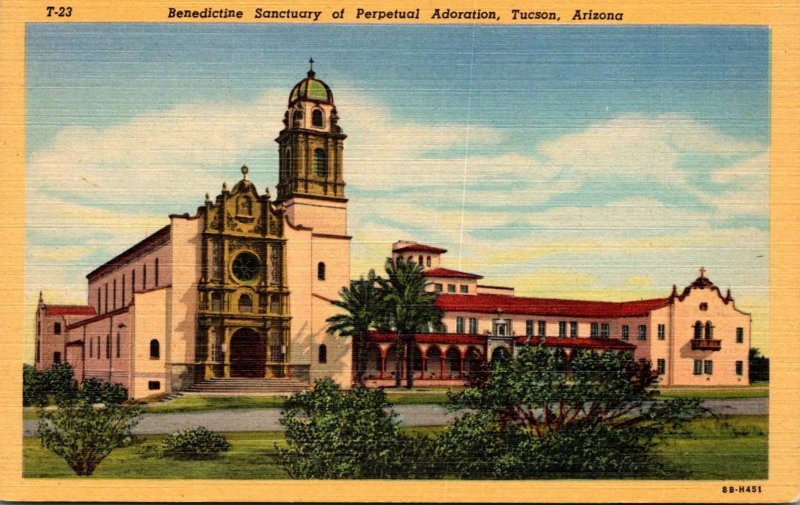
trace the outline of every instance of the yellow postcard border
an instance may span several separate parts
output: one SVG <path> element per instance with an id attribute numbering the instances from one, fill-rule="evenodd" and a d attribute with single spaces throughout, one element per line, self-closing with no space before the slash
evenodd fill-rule
<path id="1" fill-rule="evenodd" d="M 207 2 L 132 1 L 115 3 L 93 0 L 54 2 L 15 0 L 0 4 L 0 139 L 4 196 L 0 205 L 4 240 L 0 241 L 0 322 L 0 341 L 3 351 L 0 361 L 0 403 L 2 462 L 0 466 L 0 499 L 44 501 L 250 501 L 531 502 L 785 502 L 797 500 L 800 493 L 800 403 L 800 342 L 797 337 L 800 300 L 798 258 L 800 220 L 798 216 L 800 130 L 797 85 L 800 80 L 800 8 L 791 0 L 781 2 L 720 0 L 710 3 L 665 0 L 654 2 L 631 0 L 600 3 L 546 1 L 535 5 L 535 10 L 571 12 L 578 8 L 624 12 L 624 20 L 612 24 L 656 24 L 759 25 L 771 28 L 771 129 L 770 347 L 771 369 L 769 431 L 769 480 L 733 484 L 762 485 L 762 494 L 722 494 L 720 481 L 534 481 L 512 482 L 432 481 L 272 481 L 23 479 L 21 451 L 21 364 L 23 356 L 23 307 L 25 162 L 25 23 L 72 22 L 188 22 L 184 19 L 167 19 L 168 7 L 202 10 L 211 4 Z M 492 0 L 476 1 L 452 0 L 439 3 L 429 0 L 344 0 L 314 4 L 314 9 L 326 12 L 361 7 L 377 10 L 450 8 L 455 10 L 492 9 L 508 12 L 517 2 Z M 233 0 L 221 6 L 250 12 L 266 3 L 249 0 Z M 71 18 L 47 17 L 48 5 L 70 5 L 73 9 Z M 268 2 L 269 9 L 296 8 L 302 4 L 285 0 Z M 607 25 L 607 21 L 562 22 L 558 24 Z M 462 21 L 422 20 L 413 23 L 466 23 Z M 254 22 L 251 16 L 224 22 Z M 342 23 L 324 15 L 319 22 Z M 345 20 L 348 24 L 376 22 Z"/>

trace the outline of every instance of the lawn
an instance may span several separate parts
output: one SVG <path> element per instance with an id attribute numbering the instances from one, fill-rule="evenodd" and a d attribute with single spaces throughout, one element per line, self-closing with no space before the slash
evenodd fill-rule
<path id="1" fill-rule="evenodd" d="M 768 384 L 758 383 L 755 385 L 740 387 L 682 387 L 662 388 L 659 395 L 664 398 L 678 398 L 697 397 L 703 399 L 733 399 L 756 398 L 767 398 L 769 393 Z"/>
<path id="2" fill-rule="evenodd" d="M 282 408 L 286 397 L 278 396 L 220 396 L 212 395 L 206 396 L 193 394 L 181 396 L 164 403 L 152 403 L 145 405 L 145 413 L 164 413 L 187 412 L 233 409 L 272 408 Z M 389 402 L 395 405 L 430 404 L 443 404 L 447 402 L 446 388 L 421 388 L 410 391 L 386 390 L 386 395 Z"/>
<path id="3" fill-rule="evenodd" d="M 676 479 L 767 479 L 767 416 L 730 416 L 730 417 L 702 419 L 691 422 L 683 432 L 671 434 L 655 449 L 674 470 L 665 478 Z M 279 432 L 256 432 L 252 433 L 225 433 L 232 446 L 231 451 L 212 461 L 180 461 L 156 456 L 154 452 L 162 436 L 140 436 L 135 445 L 114 451 L 98 468 L 92 478 L 212 479 L 286 479 L 285 473 L 275 460 L 275 442 L 283 443 L 283 434 Z M 63 460 L 41 448 L 37 438 L 24 438 L 24 477 L 43 477 L 76 478 Z M 433 435 L 444 428 L 410 428 L 404 431 Z M 640 475 L 636 478 L 645 478 L 649 476 Z"/>

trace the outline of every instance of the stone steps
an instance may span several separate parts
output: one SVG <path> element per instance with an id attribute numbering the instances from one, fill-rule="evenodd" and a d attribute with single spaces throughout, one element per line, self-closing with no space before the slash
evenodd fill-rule
<path id="1" fill-rule="evenodd" d="M 309 389 L 310 385 L 306 382 L 292 378 L 275 378 L 271 379 L 251 378 L 213 378 L 202 382 L 194 384 L 184 390 L 185 392 L 194 393 L 239 393 L 270 394 L 293 393 Z"/>

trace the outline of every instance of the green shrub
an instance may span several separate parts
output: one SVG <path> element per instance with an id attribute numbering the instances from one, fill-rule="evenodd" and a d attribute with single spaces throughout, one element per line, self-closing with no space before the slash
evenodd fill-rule
<path id="1" fill-rule="evenodd" d="M 44 372 L 46 392 L 51 395 L 56 404 L 63 405 L 72 402 L 77 398 L 78 386 L 74 376 L 73 369 L 69 363 L 59 363 L 54 365 Z"/>
<path id="2" fill-rule="evenodd" d="M 131 439 L 131 429 L 138 422 L 139 412 L 137 408 L 118 405 L 107 405 L 101 408 L 94 408 L 91 404 L 84 401 L 78 401 L 68 405 L 62 405 L 56 410 L 50 411 L 40 410 L 39 436 L 42 445 L 64 459 L 73 471 L 80 476 L 91 475 L 101 461 L 116 448 L 127 445 Z"/>
<path id="3" fill-rule="evenodd" d="M 658 475 L 665 466 L 651 450 L 657 438 L 703 413 L 698 399 L 656 400 L 653 386 L 658 376 L 647 361 L 636 361 L 624 353 L 585 351 L 573 354 L 570 374 L 565 373 L 565 356 L 560 350 L 537 346 L 522 348 L 515 359 L 495 363 L 485 381 L 449 396 L 452 410 L 469 409 L 437 440 L 437 457 L 445 463 L 447 473 L 462 478 L 518 479 L 523 478 L 606 478 L 618 476 Z"/>
<path id="4" fill-rule="evenodd" d="M 221 435 L 210 431 L 204 427 L 197 427 L 191 429 L 181 430 L 173 433 L 164 438 L 162 445 L 162 454 L 178 459 L 211 459 L 217 457 L 220 453 L 228 451 L 232 445 Z"/>
<path id="5" fill-rule="evenodd" d="M 43 406 L 47 404 L 47 398 L 46 383 L 44 373 L 39 371 L 34 366 L 27 364 L 23 364 L 23 406 Z"/>
<path id="6" fill-rule="evenodd" d="M 119 404 L 127 400 L 128 392 L 126 388 L 120 384 L 114 384 L 93 378 L 83 380 L 80 389 L 77 394 L 78 399 L 91 403 Z"/>
<path id="7" fill-rule="evenodd" d="M 423 454 L 431 454 L 430 443 L 426 437 L 408 437 L 401 434 L 393 411 L 387 402 L 383 391 L 378 389 L 355 388 L 349 392 L 342 391 L 338 385 L 329 379 L 317 381 L 312 390 L 295 394 L 286 401 L 280 422 L 286 429 L 285 436 L 288 448 L 277 447 L 279 461 L 292 478 L 343 479 L 431 477 L 437 467 L 435 462 L 426 460 Z"/>

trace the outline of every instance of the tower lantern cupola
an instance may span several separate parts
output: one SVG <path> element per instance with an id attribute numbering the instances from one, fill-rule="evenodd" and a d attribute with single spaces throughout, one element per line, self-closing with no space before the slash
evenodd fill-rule
<path id="1" fill-rule="evenodd" d="M 338 116 L 331 90 L 327 84 L 317 78 L 313 67 L 314 59 L 309 59 L 310 67 L 305 78 L 298 82 L 291 90 L 284 119 L 284 128 L 276 140 L 279 145 L 279 162 L 280 170 L 278 186 L 278 201 L 284 201 L 296 196 L 307 196 L 338 199 L 344 199 L 343 159 L 343 142 L 346 137 L 338 123 Z"/>

